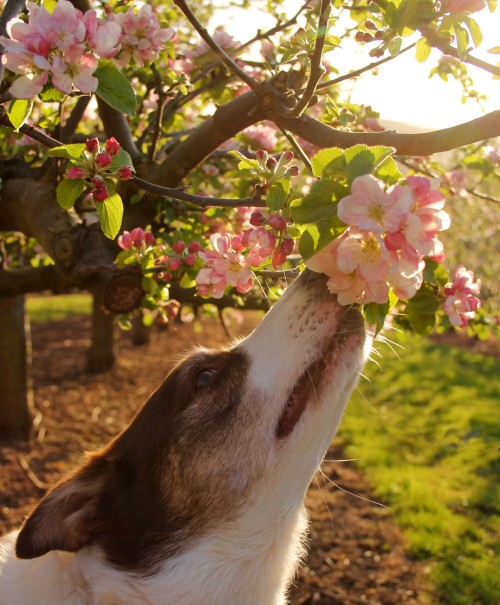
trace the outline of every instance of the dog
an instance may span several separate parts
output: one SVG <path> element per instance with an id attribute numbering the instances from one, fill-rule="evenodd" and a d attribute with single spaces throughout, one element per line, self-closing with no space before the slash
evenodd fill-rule
<path id="1" fill-rule="evenodd" d="M 82 465 L 48 492 L 19 531 L 8 534 L 0 543 L 0 605 L 285 605 L 287 589 L 304 552 L 303 537 L 307 527 L 304 495 L 334 435 L 365 358 L 368 340 L 361 312 L 355 307 L 341 307 L 327 289 L 325 276 L 306 270 L 285 292 L 251 335 L 229 348 L 217 351 L 198 349 L 177 365 L 121 434 L 101 450 L 88 456 Z"/>

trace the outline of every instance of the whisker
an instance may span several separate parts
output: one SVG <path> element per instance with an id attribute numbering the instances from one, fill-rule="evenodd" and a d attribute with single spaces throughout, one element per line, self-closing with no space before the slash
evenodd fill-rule
<path id="1" fill-rule="evenodd" d="M 332 513 L 327 500 L 321 487 L 318 480 L 317 473 L 316 473 L 314 477 L 315 481 L 324 503 L 328 512 L 331 524 L 331 528 L 334 529 L 334 525 Z M 328 487 L 327 489 L 326 481 L 324 485 L 328 493 Z"/>
<path id="2" fill-rule="evenodd" d="M 375 505 L 388 510 L 393 510 L 389 506 L 365 497 L 350 491 L 342 487 L 335 482 L 329 477 L 319 468 L 319 472 L 321 472 L 327 481 L 328 481 L 338 489 L 343 492 L 347 494 L 355 497 L 361 500 Z"/>

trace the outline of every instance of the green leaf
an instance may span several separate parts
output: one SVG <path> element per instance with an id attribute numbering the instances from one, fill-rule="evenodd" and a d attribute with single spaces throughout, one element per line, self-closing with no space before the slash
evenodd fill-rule
<path id="1" fill-rule="evenodd" d="M 123 166 L 129 167 L 133 170 L 135 170 L 133 164 L 132 160 L 129 154 L 125 150 L 121 149 L 113 158 L 109 168 L 111 172 L 115 172 L 119 168 Z"/>
<path id="2" fill-rule="evenodd" d="M 389 157 L 396 151 L 392 147 L 378 146 L 357 145 L 346 150 L 345 153 L 346 167 L 345 172 L 347 180 L 350 184 L 357 177 L 372 173 L 376 167 L 383 163 Z"/>
<path id="3" fill-rule="evenodd" d="M 64 158 L 72 160 L 77 160 L 81 158 L 82 153 L 85 149 L 85 144 L 70 144 L 66 145 L 53 148 L 48 151 L 48 155 L 52 157 L 57 157 Z"/>
<path id="4" fill-rule="evenodd" d="M 320 151 L 312 158 L 311 162 L 314 176 L 325 178 L 334 178 L 340 176 L 344 176 L 345 164 L 344 152 L 339 148 L 328 148 Z"/>
<path id="5" fill-rule="evenodd" d="M 321 180 L 313 185 L 308 195 L 301 199 L 295 200 L 290 204 L 290 214 L 295 223 L 300 224 L 304 224 L 313 223 L 324 219 L 328 219 L 333 222 L 338 221 L 337 216 L 337 200 L 348 194 L 348 189 L 333 181 L 325 180 Z"/>
<path id="6" fill-rule="evenodd" d="M 466 24 L 473 41 L 476 48 L 480 45 L 483 39 L 482 32 L 478 24 L 473 18 L 467 17 L 464 21 Z"/>
<path id="7" fill-rule="evenodd" d="M 85 187 L 83 180 L 79 179 L 63 179 L 59 184 L 56 191 L 56 198 L 59 205 L 66 209 L 70 209 L 83 192 Z"/>
<path id="8" fill-rule="evenodd" d="M 500 54 L 500 46 L 496 46 L 496 47 L 489 48 L 487 52 L 493 54 Z"/>
<path id="9" fill-rule="evenodd" d="M 123 204 L 120 196 L 116 192 L 109 189 L 110 193 L 110 196 L 101 203 L 97 202 L 95 203 L 103 233 L 110 239 L 114 239 L 120 231 L 123 215 Z"/>
<path id="10" fill-rule="evenodd" d="M 8 116 L 10 121 L 14 127 L 16 131 L 19 131 L 19 128 L 24 125 L 32 111 L 33 103 L 32 99 L 16 99 L 10 102 L 8 112 Z"/>
<path id="11" fill-rule="evenodd" d="M 329 219 L 324 219 L 303 227 L 303 232 L 299 240 L 299 251 L 305 261 L 330 243 L 341 233 L 346 229 L 346 226 L 337 219 L 337 221 L 333 221 Z"/>
<path id="12" fill-rule="evenodd" d="M 430 54 L 432 48 L 427 39 L 421 38 L 416 44 L 416 58 L 417 62 L 422 63 L 426 61 Z"/>
<path id="13" fill-rule="evenodd" d="M 46 102 L 60 102 L 64 99 L 66 95 L 55 88 L 51 85 L 47 84 L 42 91 L 38 96 L 41 101 Z"/>
<path id="14" fill-rule="evenodd" d="M 436 313 L 438 310 L 441 302 L 431 285 L 424 283 L 420 289 L 414 297 L 410 299 L 405 309 L 405 313 L 416 332 L 420 334 L 427 335 L 431 333 L 436 323 Z"/>
<path id="15" fill-rule="evenodd" d="M 290 181 L 287 179 L 281 179 L 281 180 L 273 184 L 269 190 L 266 199 L 266 204 L 269 209 L 274 211 L 278 211 L 282 209 L 285 205 L 290 191 Z"/>
<path id="16" fill-rule="evenodd" d="M 458 53 L 461 59 L 464 59 L 468 52 L 469 36 L 467 30 L 458 23 L 454 23 L 453 27 L 455 32 L 457 43 L 457 47 Z"/>
<path id="17" fill-rule="evenodd" d="M 390 309 L 390 305 L 389 301 L 383 304 L 371 303 L 364 306 L 363 310 L 367 324 L 375 326 L 375 336 L 380 332 L 384 325 L 385 318 Z"/>
<path id="18" fill-rule="evenodd" d="M 240 160 L 238 167 L 240 170 L 247 169 L 259 169 L 259 164 L 257 160 L 253 160 L 245 156 L 241 153 L 235 150 L 228 151 L 228 155 L 232 156 Z"/>
<path id="19" fill-rule="evenodd" d="M 395 184 L 400 180 L 402 176 L 397 164 L 397 163 L 392 156 L 386 158 L 375 170 L 375 175 L 382 180 L 387 184 Z"/>
<path id="20" fill-rule="evenodd" d="M 179 283 L 180 287 L 188 289 L 192 288 L 196 286 L 196 281 L 190 277 L 187 273 L 184 273 Z"/>
<path id="21" fill-rule="evenodd" d="M 100 61 L 99 66 L 93 75 L 98 79 L 99 83 L 96 91 L 96 95 L 106 102 L 111 107 L 127 115 L 134 116 L 136 109 L 136 98 L 134 90 L 130 82 L 121 71 L 108 61 Z"/>

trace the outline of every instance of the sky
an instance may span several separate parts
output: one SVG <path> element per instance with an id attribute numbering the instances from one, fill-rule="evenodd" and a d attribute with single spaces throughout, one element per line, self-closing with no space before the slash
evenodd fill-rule
<path id="1" fill-rule="evenodd" d="M 404 55 L 380 67 L 377 76 L 367 74 L 357 80 L 351 92 L 351 100 L 355 103 L 370 105 L 381 114 L 381 119 L 409 124 L 425 129 L 445 128 L 480 116 L 483 112 L 477 103 L 471 101 L 461 104 L 461 85 L 452 79 L 446 84 L 437 75 L 429 79 L 429 72 L 436 64 L 441 53 L 434 51 L 424 64 L 420 64 L 415 61 L 412 50 Z M 264 30 L 274 24 L 265 13 L 251 8 L 237 11 L 224 24 L 225 30 L 241 41 L 248 39 L 259 29 Z M 499 55 L 487 53 L 487 49 L 500 45 L 500 6 L 494 14 L 485 9 L 473 16 L 482 29 L 484 39 L 480 47 L 472 52 L 475 56 L 495 65 L 500 59 Z M 469 75 L 473 78 L 476 90 L 487 95 L 488 99 L 483 105 L 486 112 L 500 109 L 500 79 L 494 80 L 492 75 L 472 66 L 468 66 Z M 373 44 L 363 48 L 353 42 L 350 47 L 346 47 L 335 67 L 343 74 L 373 61 L 367 54 Z M 301 4 L 302 0 L 286 0 L 286 14 L 292 16 Z M 338 61 L 336 53 L 332 53 L 332 61 Z"/>

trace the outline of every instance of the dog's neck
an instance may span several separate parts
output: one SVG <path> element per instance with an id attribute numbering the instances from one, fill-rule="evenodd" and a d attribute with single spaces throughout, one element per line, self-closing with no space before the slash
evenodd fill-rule
<path id="1" fill-rule="evenodd" d="M 182 605 L 234 603 L 240 605 L 282 605 L 286 603 L 286 590 L 303 554 L 302 538 L 307 526 L 307 521 L 302 496 L 293 502 L 284 500 L 278 490 L 273 499 L 259 497 L 236 519 L 214 529 L 185 551 L 171 558 L 158 573 L 143 578 L 109 567 L 93 547 L 87 548 L 75 555 L 73 569 L 91 589 L 93 596 L 92 605 L 162 605 L 167 602 Z"/>

